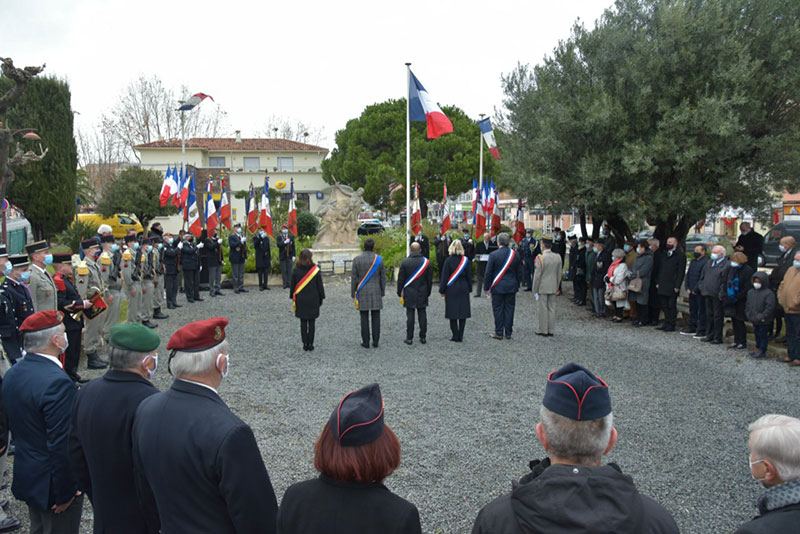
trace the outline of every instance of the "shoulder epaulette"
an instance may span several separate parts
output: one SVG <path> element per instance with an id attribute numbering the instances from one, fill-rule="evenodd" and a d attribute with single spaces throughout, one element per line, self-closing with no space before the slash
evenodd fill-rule
<path id="1" fill-rule="evenodd" d="M 101 264 L 106 265 L 110 265 L 112 261 L 111 255 L 106 251 L 102 251 L 104 252 L 101 255 L 100 260 Z"/>
<path id="2" fill-rule="evenodd" d="M 85 261 L 81 261 L 77 266 L 77 274 L 80 275 L 88 275 L 89 273 L 89 269 Z"/>
<path id="3" fill-rule="evenodd" d="M 66 286 L 63 279 L 60 275 L 56 275 L 53 277 L 55 285 L 58 291 L 66 291 Z"/>
<path id="4" fill-rule="evenodd" d="M 125 250 L 127 251 L 123 252 L 122 257 L 124 260 L 129 261 L 132 259 L 132 255 L 130 251 L 131 250 Z"/>

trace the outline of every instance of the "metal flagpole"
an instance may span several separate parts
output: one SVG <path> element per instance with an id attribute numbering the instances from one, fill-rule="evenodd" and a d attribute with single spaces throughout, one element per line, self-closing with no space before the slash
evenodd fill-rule
<path id="1" fill-rule="evenodd" d="M 410 206 L 411 199 L 410 190 L 410 180 L 411 176 L 410 165 L 410 75 L 410 67 L 411 63 L 404 63 L 407 67 L 407 74 L 406 93 L 407 97 L 406 130 L 406 228 L 407 232 L 406 245 L 406 257 L 410 252 L 411 221 Z"/>
<path id="2" fill-rule="evenodd" d="M 482 190 L 483 168 L 483 135 L 479 130 L 479 142 L 480 146 L 479 165 L 479 195 Z M 480 119 L 483 120 L 485 114 L 480 114 Z"/>
<path id="3" fill-rule="evenodd" d="M 181 138 L 182 164 L 182 168 L 185 173 L 185 175 L 188 179 L 188 170 L 186 167 L 185 142 L 185 122 L 184 111 L 180 109 Z M 185 230 L 187 219 L 189 217 L 183 217 L 182 228 Z M 184 101 L 180 101 L 180 104 L 183 105 Z M 185 205 L 183 208 L 185 210 L 188 208 Z M 181 194 L 181 191 L 178 191 L 179 195 Z"/>

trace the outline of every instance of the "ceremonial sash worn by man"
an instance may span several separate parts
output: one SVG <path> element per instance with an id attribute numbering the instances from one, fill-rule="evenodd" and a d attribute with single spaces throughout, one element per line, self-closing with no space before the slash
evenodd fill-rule
<path id="1" fill-rule="evenodd" d="M 355 307 L 360 312 L 362 347 L 369 348 L 370 338 L 370 318 L 371 324 L 372 347 L 378 347 L 380 336 L 380 314 L 382 307 L 382 300 L 385 295 L 386 280 L 384 265 L 381 256 L 376 254 L 373 250 L 375 241 L 371 238 L 367 238 L 364 242 L 364 252 L 353 260 L 351 276 L 351 296 L 354 300 Z"/>
<path id="2" fill-rule="evenodd" d="M 419 320 L 419 339 L 422 344 L 426 344 L 427 326 L 427 319 L 426 310 L 433 283 L 433 272 L 429 260 L 421 254 L 421 248 L 419 243 L 413 242 L 410 248 L 411 255 L 402 262 L 399 270 L 397 284 L 397 293 L 401 300 L 401 304 L 406 308 L 407 318 L 407 335 L 404 341 L 408 346 L 413 343 L 414 332 L 415 310 Z"/>
<path id="3" fill-rule="evenodd" d="M 484 289 L 491 294 L 495 326 L 495 332 L 491 335 L 495 339 L 511 339 L 514 319 L 516 292 L 518 292 L 523 273 L 520 256 L 517 252 L 509 248 L 510 236 L 506 233 L 502 233 L 497 236 L 500 248 L 490 254 L 484 278 Z"/>

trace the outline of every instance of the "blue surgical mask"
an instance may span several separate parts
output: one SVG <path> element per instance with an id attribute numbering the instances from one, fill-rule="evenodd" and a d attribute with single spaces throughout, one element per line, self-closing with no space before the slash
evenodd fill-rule
<path id="1" fill-rule="evenodd" d="M 163 244 L 161 243 L 158 244 L 158 248 L 159 250 L 163 249 Z"/>
<path id="2" fill-rule="evenodd" d="M 237 234 L 241 234 L 242 232 L 242 228 L 240 227 L 239 226 L 236 230 Z"/>
<path id="3" fill-rule="evenodd" d="M 712 252 L 710 256 L 713 261 L 717 261 L 719 258 L 719 254 L 715 253 Z"/>
<path id="4" fill-rule="evenodd" d="M 6 276 L 8 276 L 12 271 L 12 265 L 10 261 L 7 261 L 5 265 L 3 274 Z"/>
<path id="5" fill-rule="evenodd" d="M 595 253 L 599 253 L 600 249 L 597 247 L 593 247 L 593 249 Z"/>
<path id="6" fill-rule="evenodd" d="M 137 242 L 134 242 L 133 244 L 133 248 L 136 250 L 138 250 L 140 246 L 141 245 Z"/>
<path id="7" fill-rule="evenodd" d="M 118 244 L 114 243 L 111 247 L 111 251 L 112 253 L 116 252 L 119 248 Z"/>
<path id="8" fill-rule="evenodd" d="M 799 269 L 800 269 L 800 261 L 796 261 L 796 259 L 793 263 L 794 268 Z"/>
<path id="9" fill-rule="evenodd" d="M 147 245 L 146 250 L 148 252 L 150 252 L 152 249 L 153 248 L 152 245 Z"/>
<path id="10" fill-rule="evenodd" d="M 627 252 L 631 250 L 631 246 L 627 244 L 626 243 L 623 247 L 623 249 L 626 253 Z"/>
<path id="11" fill-rule="evenodd" d="M 21 281 L 24 282 L 30 279 L 30 271 L 26 271 L 21 273 L 20 278 Z"/>
<path id="12" fill-rule="evenodd" d="M 44 263 L 46 265 L 51 265 L 53 261 L 53 256 L 52 254 L 48 254 L 45 256 Z"/>

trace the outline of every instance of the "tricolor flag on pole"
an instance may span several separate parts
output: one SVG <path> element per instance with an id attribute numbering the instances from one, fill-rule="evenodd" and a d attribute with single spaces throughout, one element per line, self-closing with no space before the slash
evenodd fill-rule
<path id="1" fill-rule="evenodd" d="M 162 207 L 166 206 L 170 198 L 178 192 L 178 186 L 175 175 L 173 173 L 176 169 L 170 169 L 169 165 L 165 174 L 159 198 L 160 204 Z"/>
<path id="2" fill-rule="evenodd" d="M 498 149 L 490 120 L 487 116 L 484 120 L 477 121 L 484 139 L 491 153 L 495 159 L 501 159 L 500 154 Z"/>
<path id="3" fill-rule="evenodd" d="M 495 187 L 494 183 L 492 178 L 491 189 L 493 198 L 492 203 L 491 228 L 491 236 L 495 236 L 500 233 L 501 221 L 500 216 L 499 195 L 498 191 Z"/>
<path id="4" fill-rule="evenodd" d="M 182 166 L 181 169 L 181 187 L 179 208 L 184 208 L 184 214 L 187 213 L 185 209 L 189 193 L 190 179 L 188 171 L 188 166 L 185 170 Z M 186 216 L 184 216 L 184 220 L 186 220 Z"/>
<path id="5" fill-rule="evenodd" d="M 292 179 L 290 187 L 290 196 L 288 216 L 287 221 L 287 225 L 289 230 L 293 236 L 298 236 L 297 221 L 297 213 L 296 209 L 294 188 Z"/>
<path id="6" fill-rule="evenodd" d="M 185 211 L 187 214 L 188 227 L 189 231 L 197 237 L 200 237 L 202 230 L 202 224 L 199 213 L 195 191 L 195 177 L 193 173 L 190 179 L 190 184 L 188 189 L 187 206 Z"/>
<path id="7" fill-rule="evenodd" d="M 513 236 L 514 240 L 519 244 L 524 238 L 526 234 L 526 230 L 523 219 L 522 210 L 523 204 L 522 199 L 518 199 L 518 207 L 516 215 L 516 228 L 515 232 Z"/>
<path id="8" fill-rule="evenodd" d="M 220 202 L 219 217 L 221 224 L 229 230 L 231 229 L 231 212 L 225 186 L 225 180 L 223 177 L 221 180 L 221 195 Z"/>
<path id="9" fill-rule="evenodd" d="M 447 190 L 446 183 L 444 183 L 443 190 L 443 214 L 441 226 L 441 230 L 440 235 L 444 235 L 451 227 L 451 218 L 448 205 L 447 196 Z"/>
<path id="10" fill-rule="evenodd" d="M 249 189 L 250 194 L 248 210 L 247 217 L 248 229 L 250 233 L 255 233 L 258 228 L 257 224 L 256 209 L 256 203 L 254 195 L 254 188 L 251 182 Z"/>
<path id="11" fill-rule="evenodd" d="M 176 194 L 172 198 L 172 202 L 178 209 L 182 208 L 181 200 L 182 192 L 184 184 L 183 167 L 181 166 L 180 172 L 177 170 L 177 163 L 173 170 L 174 177 L 177 185 L 177 190 Z"/>
<path id="12" fill-rule="evenodd" d="M 483 205 L 484 199 L 484 193 L 483 189 L 476 185 L 475 190 L 475 197 L 473 215 L 473 222 L 476 240 L 480 240 L 485 232 L 486 228 L 486 224 L 485 213 Z"/>
<path id="13" fill-rule="evenodd" d="M 213 96 L 202 93 L 196 93 L 190 97 L 185 101 L 182 104 L 178 109 L 180 111 L 185 111 L 193 109 L 195 107 L 206 98 L 210 98 L 214 102 Z"/>
<path id="14" fill-rule="evenodd" d="M 409 71 L 410 75 L 409 94 L 409 115 L 410 121 L 421 122 L 427 122 L 427 138 L 432 139 L 437 138 L 442 135 L 453 131 L 453 126 L 451 122 L 444 114 L 438 105 L 431 97 L 413 73 Z"/>
<path id="15" fill-rule="evenodd" d="M 213 237 L 215 235 L 216 229 L 219 224 L 219 219 L 212 194 L 212 181 L 208 179 L 207 186 L 207 194 L 205 214 L 207 232 L 209 237 Z"/>
<path id="16" fill-rule="evenodd" d="M 273 232 L 271 212 L 269 196 L 269 181 L 268 177 L 265 177 L 265 181 L 261 197 L 259 227 L 267 233 L 270 237 L 274 237 Z"/>
<path id="17" fill-rule="evenodd" d="M 414 235 L 419 235 L 422 229 L 421 224 L 421 211 L 419 199 L 419 186 L 415 182 L 414 191 L 414 200 L 411 217 L 411 230 Z"/>

